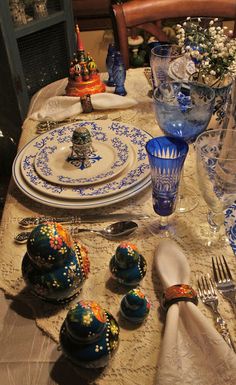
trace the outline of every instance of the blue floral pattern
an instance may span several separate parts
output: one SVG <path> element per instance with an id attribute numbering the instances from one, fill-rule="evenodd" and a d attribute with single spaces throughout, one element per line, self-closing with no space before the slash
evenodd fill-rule
<path id="1" fill-rule="evenodd" d="M 98 123 L 85 121 L 58 128 L 49 132 L 47 135 L 43 134 L 43 138 L 37 138 L 33 144 L 33 152 L 29 155 L 23 155 L 22 160 L 22 168 L 24 177 L 29 184 L 37 190 L 44 191 L 50 195 L 73 199 L 90 198 L 95 198 L 113 194 L 129 188 L 142 180 L 150 174 L 150 170 L 145 147 L 146 142 L 151 138 L 149 134 L 137 128 L 128 126 L 118 122 L 114 122 L 108 123 L 106 130 Z M 90 128 L 92 137 L 106 139 L 109 132 L 115 133 L 114 146 L 119 146 L 121 138 L 128 138 L 128 142 L 132 144 L 138 159 L 136 159 L 132 167 L 123 176 L 99 185 L 77 186 L 66 186 L 50 183 L 40 178 L 35 171 L 34 166 L 35 157 L 39 150 L 50 143 L 54 138 L 58 142 L 66 143 L 71 141 L 71 135 L 76 126 L 85 125 Z"/>
<path id="2" fill-rule="evenodd" d="M 50 160 L 50 157 L 58 151 L 59 151 L 61 142 L 61 136 L 59 136 L 57 144 L 50 146 L 45 145 L 39 152 L 36 156 L 35 160 L 35 164 L 36 170 L 40 175 L 42 177 L 48 180 L 47 176 L 53 176 L 56 183 L 62 182 L 69 185 L 77 185 L 90 184 L 102 181 L 111 178 L 121 171 L 122 166 L 126 164 L 128 160 L 129 152 L 128 145 L 124 143 L 121 139 L 116 137 L 114 138 L 107 137 L 107 134 L 95 132 L 96 140 L 92 143 L 99 142 L 107 143 L 107 145 L 112 147 L 115 153 L 115 157 L 108 170 L 105 171 L 101 170 L 101 172 L 88 178 L 82 177 L 81 176 L 77 178 L 64 175 L 62 175 L 60 169 L 53 171 L 49 164 Z M 90 164 L 93 164 L 103 159 L 102 154 L 94 152 L 89 155 Z M 70 160 L 69 162 L 82 172 L 85 168 L 81 162 L 76 160 Z M 66 144 L 70 135 L 66 135 L 64 139 L 66 138 Z M 70 173 L 74 175 L 74 171 Z"/>
<path id="3" fill-rule="evenodd" d="M 234 204 L 229 207 L 225 210 L 225 223 L 224 221 L 226 233 L 228 237 L 230 244 L 235 255 L 236 255 L 236 202 L 235 200 Z"/>

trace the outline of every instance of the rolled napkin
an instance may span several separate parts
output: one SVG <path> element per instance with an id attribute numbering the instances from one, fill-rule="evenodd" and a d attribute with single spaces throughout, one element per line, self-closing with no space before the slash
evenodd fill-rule
<path id="1" fill-rule="evenodd" d="M 190 301 L 195 297 L 191 295 L 189 300 L 182 300 L 169 306 L 166 317 L 165 328 L 158 364 L 157 377 L 157 385 L 220 385 L 224 384 L 231 385 L 236 385 L 236 356 L 224 341 L 221 336 L 208 321 L 195 304 Z M 188 262 L 181 248 L 173 240 L 164 240 L 159 245 L 155 253 L 155 267 L 161 279 L 164 290 L 174 285 L 185 284 L 184 287 L 189 285 L 190 277 L 190 270 Z"/>
<path id="2" fill-rule="evenodd" d="M 83 112 L 80 100 L 80 97 L 59 96 L 55 96 L 48 99 L 42 106 L 39 110 L 31 114 L 28 118 L 33 120 L 42 121 L 49 120 L 54 121 L 58 121 L 66 119 L 77 115 Z M 110 93 L 100 93 L 91 95 L 91 102 L 94 110 L 103 110 L 124 108 L 128 108 L 133 106 L 137 104 L 137 101 L 134 99 L 126 96 L 126 97 Z"/>

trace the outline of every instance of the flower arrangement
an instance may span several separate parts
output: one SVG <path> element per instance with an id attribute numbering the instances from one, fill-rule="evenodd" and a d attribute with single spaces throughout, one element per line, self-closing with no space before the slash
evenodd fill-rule
<path id="1" fill-rule="evenodd" d="M 195 19 L 188 17 L 183 24 L 177 24 L 175 28 L 178 45 L 181 46 L 183 51 L 193 59 L 198 73 L 198 77 L 201 77 L 203 81 L 211 85 L 211 86 L 223 84 L 226 77 L 230 76 L 235 77 L 236 75 L 236 39 L 231 38 L 233 32 L 228 30 L 227 26 L 221 27 L 219 24 L 219 20 L 216 18 L 212 20 L 208 20 L 199 18 Z"/>

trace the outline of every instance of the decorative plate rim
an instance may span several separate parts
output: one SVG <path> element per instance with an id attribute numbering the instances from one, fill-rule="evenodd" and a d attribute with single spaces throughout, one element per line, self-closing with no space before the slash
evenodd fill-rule
<path id="1" fill-rule="evenodd" d="M 38 148 L 42 148 L 47 144 L 45 138 L 48 139 L 49 133 L 43 134 L 31 140 L 21 151 L 23 155 L 29 145 L 36 150 L 29 156 L 24 158 L 22 157 L 27 174 L 23 173 L 24 178 L 29 185 L 35 190 L 47 195 L 55 197 L 55 195 L 64 199 L 93 199 L 115 194 L 119 191 L 123 191 L 138 183 L 148 175 L 150 174 L 150 170 L 146 152 L 145 149 L 145 144 L 152 136 L 139 128 L 118 122 L 113 122 L 109 121 L 98 121 L 100 122 L 87 121 L 70 124 L 64 126 L 50 131 L 52 137 L 58 133 L 59 131 L 62 136 L 62 142 L 67 139 L 63 136 L 67 128 L 72 132 L 76 126 L 79 126 L 83 124 L 91 124 L 94 129 L 98 131 L 98 135 L 104 135 L 104 126 L 109 131 L 115 132 L 117 136 L 125 138 L 135 153 L 133 162 L 136 162 L 133 168 L 133 164 L 126 167 L 124 173 L 119 174 L 118 178 L 99 184 L 88 186 L 62 186 L 50 183 L 40 178 L 35 171 L 33 166 L 35 154 L 37 153 Z"/>
<path id="2" fill-rule="evenodd" d="M 20 169 L 20 164 L 22 156 L 20 151 L 15 158 L 12 169 L 12 174 L 14 181 L 19 189 L 28 197 L 37 202 L 44 204 L 48 206 L 66 209 L 87 209 L 108 206 L 122 201 L 132 197 L 136 195 L 151 185 L 151 179 L 150 175 L 129 189 L 113 195 L 102 198 L 96 198 L 98 199 L 76 201 L 70 200 L 58 199 L 54 199 L 35 190 L 30 186 L 26 182 L 21 174 Z"/>

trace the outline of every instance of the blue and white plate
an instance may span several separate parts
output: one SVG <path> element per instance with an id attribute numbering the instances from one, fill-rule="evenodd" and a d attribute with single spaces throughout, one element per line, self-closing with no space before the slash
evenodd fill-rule
<path id="1" fill-rule="evenodd" d="M 90 167 L 84 168 L 82 166 L 78 167 L 74 162 L 70 162 L 67 160 L 71 153 L 71 141 L 68 143 L 60 142 L 62 136 L 58 135 L 51 140 L 49 145 L 44 146 L 37 154 L 35 158 L 35 169 L 39 176 L 45 180 L 59 185 L 78 186 L 90 185 L 96 183 L 100 183 L 112 178 L 119 174 L 128 165 L 128 158 L 132 155 L 128 145 L 121 139 L 111 133 L 112 134 L 107 133 L 103 136 L 100 136 L 92 142 L 94 151 L 89 157 L 91 165 Z M 31 147 L 28 147 L 27 153 L 30 154 Z M 24 169 L 22 171 L 24 174 Z"/>
<path id="2" fill-rule="evenodd" d="M 16 157 L 13 164 L 13 177 L 15 182 L 18 187 L 24 194 L 30 198 L 35 201 L 43 204 L 49 206 L 65 209 L 88 209 L 112 205 L 130 198 L 136 195 L 145 189 L 151 184 L 151 179 L 149 175 L 144 179 L 132 187 L 126 190 L 119 193 L 102 198 L 82 200 L 68 200 L 61 198 L 55 197 L 51 197 L 37 191 L 27 184 L 22 175 L 20 171 L 20 167 L 22 160 L 22 154 L 23 153 L 19 152 Z"/>
<path id="3" fill-rule="evenodd" d="M 225 209 L 225 223 L 224 221 L 226 233 L 228 237 L 229 241 L 235 255 L 236 255 L 236 201 L 234 204 L 230 206 L 226 211 Z"/>
<path id="4" fill-rule="evenodd" d="M 127 190 L 131 190 L 134 186 L 139 185 L 144 180 L 146 184 L 150 179 L 150 174 L 149 165 L 145 148 L 145 144 L 151 137 L 149 134 L 135 127 L 117 122 L 106 121 L 90 122 L 89 121 L 72 124 L 53 130 L 34 139 L 24 147 L 18 155 L 18 161 L 14 162 L 13 171 L 17 185 L 26 193 L 30 191 L 30 196 L 37 194 L 37 199 L 43 195 L 46 201 L 53 201 L 55 206 L 55 201 L 59 201 L 75 200 L 79 201 L 88 200 L 97 200 L 102 198 L 119 194 L 119 197 L 123 197 L 122 193 Z M 34 165 L 35 157 L 40 150 L 47 146 L 54 137 L 58 137 L 59 143 L 67 143 L 71 138 L 71 134 L 76 127 L 83 125 L 89 126 L 95 137 L 103 137 L 107 133 L 115 135 L 128 145 L 130 153 L 128 165 L 121 173 L 111 180 L 89 186 L 64 186 L 47 182 L 43 179 L 35 172 Z M 77 204 L 75 203 L 65 205 L 69 207 Z M 88 206 L 85 203 L 80 206 Z M 30 153 L 27 151 L 30 147 Z M 135 191 L 139 191 L 138 187 Z"/>

